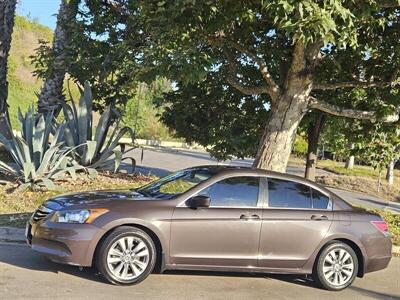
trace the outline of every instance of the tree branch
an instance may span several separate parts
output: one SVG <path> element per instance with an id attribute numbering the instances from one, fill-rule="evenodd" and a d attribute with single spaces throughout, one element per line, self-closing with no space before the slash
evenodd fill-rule
<path id="1" fill-rule="evenodd" d="M 272 102 L 279 98 L 281 92 L 278 84 L 276 84 L 269 71 L 265 60 L 258 56 L 255 52 L 244 47 L 237 42 L 229 41 L 226 37 L 224 32 L 220 31 L 211 36 L 207 36 L 207 39 L 210 45 L 215 45 L 221 48 L 221 49 L 226 55 L 230 65 L 230 74 L 228 80 L 230 84 L 242 92 L 249 95 L 255 94 L 266 93 L 270 95 Z M 258 65 L 263 78 L 266 83 L 266 85 L 258 87 L 247 87 L 240 83 L 235 76 L 236 66 L 235 60 L 232 56 L 226 49 L 228 47 L 232 48 L 241 53 L 247 56 Z"/>
<path id="2" fill-rule="evenodd" d="M 259 57 L 252 51 L 246 48 L 235 42 L 229 42 L 230 45 L 235 49 L 240 52 L 245 54 L 259 66 L 262 75 L 267 84 L 271 89 L 269 93 L 272 98 L 276 99 L 277 97 L 280 93 L 280 89 L 272 77 L 269 71 L 266 63 L 265 60 Z"/>
<path id="3" fill-rule="evenodd" d="M 400 5 L 398 1 L 394 0 L 393 1 L 389 0 L 387 1 L 379 1 L 378 6 L 378 7 L 383 8 L 400 8 Z"/>
<path id="4" fill-rule="evenodd" d="M 361 82 L 349 81 L 349 82 L 327 83 L 317 83 L 313 85 L 313 90 L 334 90 L 342 88 L 353 88 L 357 87 L 364 88 L 370 88 L 377 87 L 381 88 L 398 85 L 399 83 L 394 81 L 388 82 Z"/>
<path id="5" fill-rule="evenodd" d="M 367 111 L 351 109 L 347 109 L 339 106 L 330 104 L 326 102 L 319 100 L 313 97 L 310 97 L 310 108 L 314 108 L 327 113 L 338 116 L 351 118 L 355 119 L 359 119 L 375 121 L 385 122 L 389 123 L 399 121 L 399 109 L 394 113 L 390 115 L 382 117 L 379 117 L 376 112 L 372 111 Z"/>
<path id="6" fill-rule="evenodd" d="M 229 84 L 241 92 L 246 95 L 257 95 L 265 93 L 267 93 L 268 87 L 264 86 L 253 86 L 251 87 L 245 86 L 238 81 L 238 80 L 231 76 L 228 76 L 227 80 Z"/>
<path id="7" fill-rule="evenodd" d="M 228 51 L 224 50 L 223 51 L 228 61 L 228 69 L 229 67 L 227 80 L 229 84 L 244 94 L 249 95 L 256 95 L 264 93 L 269 93 L 269 87 L 265 85 L 261 86 L 246 86 L 244 85 L 240 82 L 239 81 L 236 76 L 236 65 L 234 60 L 232 56 Z"/>

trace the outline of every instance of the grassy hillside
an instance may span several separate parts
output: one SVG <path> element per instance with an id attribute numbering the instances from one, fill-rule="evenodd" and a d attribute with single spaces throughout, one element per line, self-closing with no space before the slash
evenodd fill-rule
<path id="1" fill-rule="evenodd" d="M 42 39 L 50 41 L 52 38 L 53 33 L 51 29 L 36 22 L 32 21 L 20 16 L 16 16 L 9 59 L 9 70 L 8 74 L 9 88 L 9 95 L 8 100 L 10 117 L 13 128 L 18 129 L 17 114 L 18 108 L 19 106 L 24 113 L 31 104 L 35 103 L 37 98 L 36 94 L 39 90 L 42 82 L 32 75 L 33 67 L 31 64 L 30 56 L 34 54 L 36 49 L 39 45 L 37 40 Z"/>

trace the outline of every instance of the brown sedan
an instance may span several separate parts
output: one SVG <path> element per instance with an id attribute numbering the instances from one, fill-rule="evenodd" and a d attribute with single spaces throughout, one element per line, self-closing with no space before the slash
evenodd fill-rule
<path id="1" fill-rule="evenodd" d="M 386 223 L 379 216 L 354 207 L 326 189 L 314 183 L 295 176 L 254 169 L 223 166 L 203 166 L 182 170 L 135 190 L 117 191 L 95 191 L 63 195 L 46 201 L 33 215 L 27 226 L 27 240 L 32 249 L 41 252 L 54 261 L 83 267 L 95 265 L 107 280 L 116 284 L 133 284 L 144 280 L 155 268 L 162 271 L 170 269 L 189 270 L 206 270 L 300 274 L 312 274 L 318 285 L 330 290 L 340 290 L 350 285 L 356 276 L 361 277 L 366 273 L 386 268 L 391 258 L 391 243 Z"/>

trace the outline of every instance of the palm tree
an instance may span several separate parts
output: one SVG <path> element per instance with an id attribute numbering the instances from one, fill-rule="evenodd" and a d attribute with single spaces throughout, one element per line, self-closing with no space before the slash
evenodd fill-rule
<path id="1" fill-rule="evenodd" d="M 80 0 L 62 0 L 57 18 L 56 28 L 55 28 L 52 48 L 53 62 L 49 67 L 48 75 L 45 78 L 39 95 L 38 104 L 38 113 L 46 113 L 52 111 L 58 112 L 61 102 L 65 101 L 65 97 L 63 93 L 63 84 L 67 68 L 69 58 L 68 49 L 71 39 L 71 27 L 74 23 Z"/>
<path id="2" fill-rule="evenodd" d="M 0 133 L 7 137 L 10 137 L 9 127 L 8 108 L 7 102 L 8 94 L 7 67 L 7 61 L 10 49 L 11 44 L 11 40 L 14 23 L 15 10 L 16 6 L 16 0 L 0 0 Z"/>

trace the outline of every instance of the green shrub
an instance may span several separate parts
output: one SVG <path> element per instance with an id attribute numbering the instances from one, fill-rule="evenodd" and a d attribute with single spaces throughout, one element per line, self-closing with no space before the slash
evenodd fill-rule
<path id="1" fill-rule="evenodd" d="M 400 246 L 400 214 L 394 214 L 387 211 L 381 210 L 373 210 L 376 212 L 385 220 L 389 227 L 389 230 L 392 235 L 392 241 L 394 245 L 396 245 Z"/>
<path id="2" fill-rule="evenodd" d="M 305 156 L 307 153 L 308 145 L 307 141 L 304 136 L 298 135 L 297 134 L 294 145 L 293 150 L 292 152 L 297 156 Z"/>

